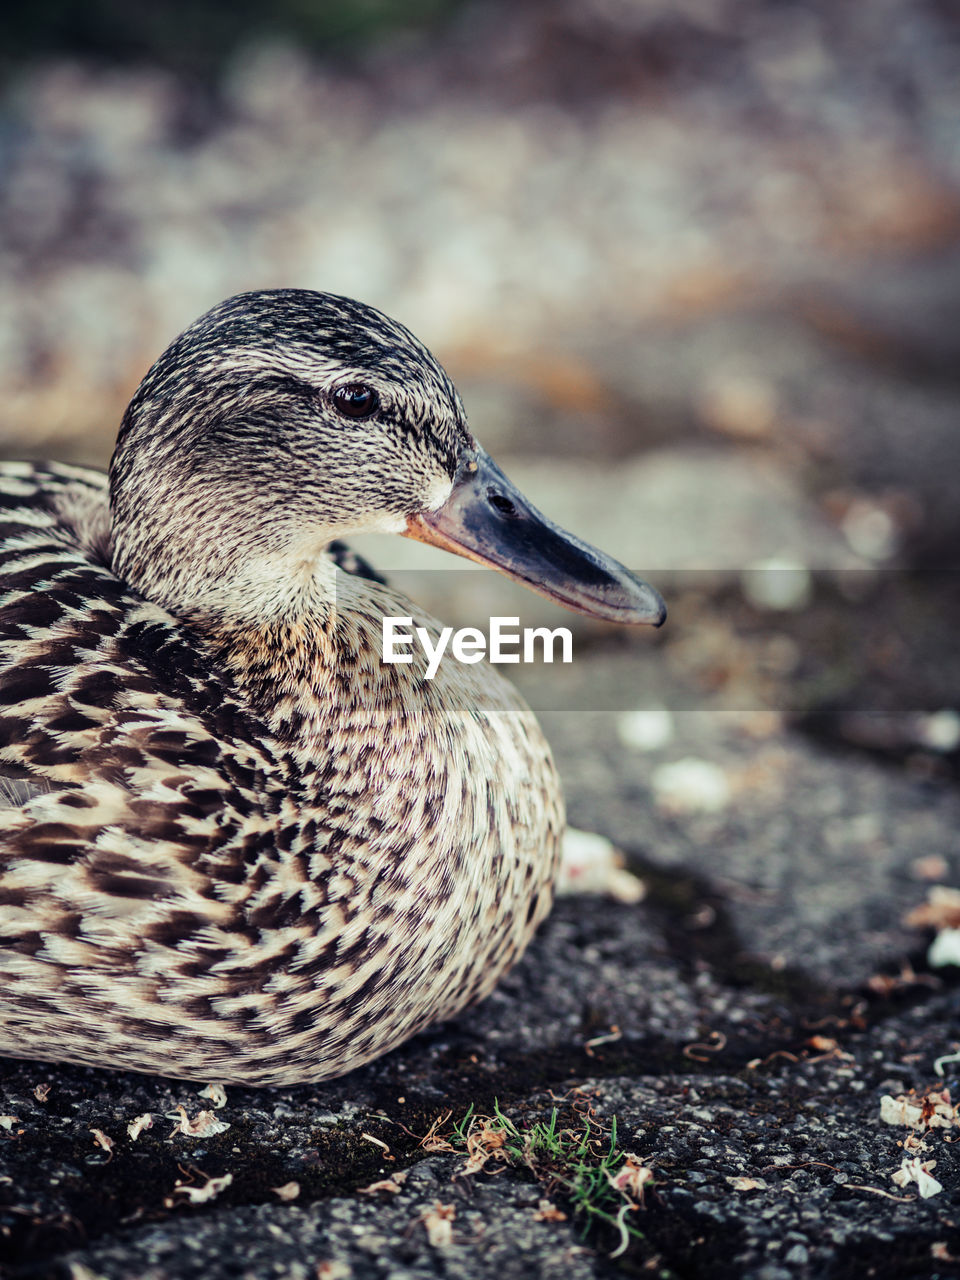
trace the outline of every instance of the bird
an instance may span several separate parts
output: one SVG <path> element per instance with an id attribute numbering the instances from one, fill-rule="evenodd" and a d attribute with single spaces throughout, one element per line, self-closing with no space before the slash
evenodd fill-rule
<path id="1" fill-rule="evenodd" d="M 178 335 L 145 375 L 123 416 L 108 473 L 55 462 L 0 463 L 0 1055 L 258 1087 L 311 1083 L 348 1072 L 484 998 L 522 953 L 551 906 L 565 816 L 562 791 L 548 745 L 530 708 L 490 664 L 448 662 L 428 681 L 421 661 L 383 662 L 382 619 L 407 615 L 436 640 L 440 626 L 349 550 L 349 537 L 373 531 L 410 536 L 490 566 L 569 608 L 628 625 L 663 622 L 662 598 L 611 558 L 559 529 L 522 496 L 470 432 L 461 398 L 441 365 L 412 332 L 369 305 L 329 293 L 289 288 L 242 293 L 215 306 Z"/>

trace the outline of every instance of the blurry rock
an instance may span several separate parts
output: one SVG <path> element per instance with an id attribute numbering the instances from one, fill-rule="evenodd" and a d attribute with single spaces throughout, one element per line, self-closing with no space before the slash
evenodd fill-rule
<path id="1" fill-rule="evenodd" d="M 865 559 L 882 562 L 891 559 L 899 548 L 899 537 L 897 528 L 889 513 L 874 503 L 859 501 L 852 503 L 843 519 L 841 528 L 853 551 Z"/>
<path id="2" fill-rule="evenodd" d="M 709 380 L 701 392 L 698 405 L 701 418 L 709 429 L 731 437 L 757 440 L 768 438 L 774 429 L 778 407 L 774 387 L 754 376 L 734 373 L 717 373 Z"/>
<path id="3" fill-rule="evenodd" d="M 675 813 L 718 813 L 725 809 L 731 801 L 732 793 L 728 778 L 723 768 L 709 761 L 688 757 L 676 762 L 659 766 L 651 775 L 651 788 L 658 804 L 662 809 Z"/>
<path id="4" fill-rule="evenodd" d="M 662 708 L 651 708 L 622 712 L 617 718 L 616 724 L 618 737 L 622 743 L 630 749 L 647 752 L 657 751 L 670 742 L 674 734 L 674 723 L 672 713 Z"/>
<path id="5" fill-rule="evenodd" d="M 917 738 L 920 744 L 931 750 L 945 753 L 953 751 L 960 747 L 960 713 L 951 708 L 942 710 L 917 718 Z"/>
<path id="6" fill-rule="evenodd" d="M 750 564 L 741 575 L 741 583 L 744 596 L 755 607 L 764 611 L 793 611 L 802 609 L 809 603 L 812 592 L 812 581 L 810 573 L 804 564 L 784 557 L 775 557 Z"/>
<path id="7" fill-rule="evenodd" d="M 938 855 L 923 856 L 914 860 L 910 868 L 912 875 L 920 880 L 941 881 L 948 873 L 949 869 L 945 859 Z"/>

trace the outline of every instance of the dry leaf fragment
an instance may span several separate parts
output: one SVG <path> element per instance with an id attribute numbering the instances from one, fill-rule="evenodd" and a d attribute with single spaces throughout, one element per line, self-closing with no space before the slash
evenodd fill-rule
<path id="1" fill-rule="evenodd" d="M 318 1263 L 315 1268 L 315 1275 L 318 1280 L 349 1280 L 353 1273 L 349 1265 L 341 1260 L 324 1260 Z"/>
<path id="2" fill-rule="evenodd" d="M 957 1106 L 952 1104 L 950 1090 L 945 1087 L 940 1090 L 930 1090 L 921 1100 L 922 1119 L 928 1128 L 940 1127 L 947 1128 L 960 1126 L 960 1117 Z"/>
<path id="3" fill-rule="evenodd" d="M 947 876 L 949 869 L 946 859 L 937 854 L 921 856 L 913 860 L 910 865 L 911 874 L 917 879 L 935 881 L 941 881 Z"/>
<path id="4" fill-rule="evenodd" d="M 960 966 L 960 928 L 956 927 L 941 928 L 927 951 L 927 963 L 934 968 L 942 968 L 948 966 Z"/>
<path id="5" fill-rule="evenodd" d="M 374 1194 L 380 1192 L 387 1192 L 393 1194 L 399 1193 L 408 1175 L 408 1171 L 398 1171 L 398 1172 L 386 1179 L 376 1181 L 365 1187 L 358 1189 L 360 1194 Z"/>
<path id="6" fill-rule="evenodd" d="M 196 1137 L 212 1136 L 223 1132 L 230 1128 L 229 1123 L 219 1120 L 211 1110 L 201 1110 L 193 1120 L 189 1119 L 185 1108 L 181 1105 L 177 1107 L 176 1112 L 168 1114 L 166 1118 L 178 1120 L 169 1136 L 172 1137 L 179 1133 L 185 1136 Z"/>
<path id="7" fill-rule="evenodd" d="M 944 1074 L 944 1065 L 950 1063 L 956 1063 L 960 1062 L 960 1048 L 957 1051 L 942 1055 L 934 1061 L 934 1069 L 935 1073 L 939 1078 L 943 1078 Z"/>
<path id="8" fill-rule="evenodd" d="M 282 1201 L 288 1202 L 294 1200 L 300 1195 L 300 1186 L 298 1182 L 294 1181 L 290 1181 L 281 1186 L 270 1188 Z"/>
<path id="9" fill-rule="evenodd" d="M 927 902 L 916 907 L 906 914 L 903 921 L 908 927 L 931 927 L 937 929 L 960 927 L 960 889 L 939 885 L 929 888 Z"/>
<path id="10" fill-rule="evenodd" d="M 916 907 L 904 916 L 904 924 L 911 927 L 930 927 L 938 932 L 929 949 L 927 959 L 931 967 L 938 968 L 950 965 L 960 965 L 960 889 L 936 884 L 928 890 L 927 902 Z"/>
<path id="11" fill-rule="evenodd" d="M 921 1097 L 910 1095 L 900 1095 L 896 1098 L 885 1094 L 881 1099 L 880 1121 L 893 1125 L 904 1125 L 915 1129 L 948 1128 L 960 1126 L 960 1117 L 957 1106 L 952 1104 L 949 1089 L 935 1090 Z"/>
<path id="12" fill-rule="evenodd" d="M 439 1136 L 439 1130 L 450 1119 L 452 1112 L 448 1110 L 435 1118 L 424 1137 L 419 1142 L 420 1147 L 427 1152 L 450 1152 L 454 1150 L 452 1144 L 447 1140 Z"/>
<path id="13" fill-rule="evenodd" d="M 624 868 L 624 856 L 606 837 L 569 827 L 564 834 L 561 863 L 556 889 L 558 895 L 568 895 L 576 893 L 601 894 L 628 904 L 639 902 L 645 895 L 646 889 L 643 883 Z"/>
<path id="14" fill-rule="evenodd" d="M 425 1210 L 420 1219 L 426 1230 L 429 1243 L 434 1247 L 443 1249 L 450 1246 L 453 1241 L 453 1229 L 452 1224 L 455 1217 L 455 1206 L 436 1202 L 431 1209 Z"/>
<path id="15" fill-rule="evenodd" d="M 220 1109 L 226 1106 L 227 1102 L 227 1096 L 223 1085 L 218 1083 L 210 1083 L 203 1089 L 199 1091 L 199 1096 L 209 1099 L 212 1102 L 215 1109 Z"/>
<path id="16" fill-rule="evenodd" d="M 608 1181 L 613 1188 L 637 1203 L 643 1204 L 645 1187 L 654 1177 L 653 1169 L 642 1164 L 637 1156 L 631 1153 L 625 1153 L 623 1166 L 614 1174 L 606 1173 Z"/>
<path id="17" fill-rule="evenodd" d="M 929 1172 L 937 1165 L 935 1160 L 922 1161 L 919 1157 L 905 1157 L 899 1170 L 892 1175 L 892 1179 L 899 1187 L 905 1187 L 914 1181 L 917 1185 L 920 1197 L 924 1199 L 932 1197 L 942 1191 L 942 1186 Z"/>
<path id="18" fill-rule="evenodd" d="M 896 1099 L 891 1095 L 883 1095 L 880 1101 L 880 1118 L 883 1123 L 897 1126 L 901 1125 L 916 1128 L 920 1127 L 922 1118 L 922 1110 L 918 1103 L 903 1095 L 899 1095 Z"/>
<path id="19" fill-rule="evenodd" d="M 747 1191 L 757 1189 L 766 1189 L 768 1183 L 763 1179 L 753 1178 L 745 1176 L 727 1176 L 726 1180 L 731 1187 L 737 1191 Z"/>
<path id="20" fill-rule="evenodd" d="M 468 1160 L 460 1171 L 460 1176 L 469 1176 L 479 1172 L 492 1157 L 503 1158 L 506 1139 L 506 1134 L 502 1127 L 492 1127 L 487 1117 L 474 1117 L 466 1138 Z"/>
<path id="21" fill-rule="evenodd" d="M 547 1199 L 540 1199 L 538 1208 L 533 1216 L 535 1221 L 554 1222 L 562 1222 L 567 1220 L 567 1215 L 558 1209 Z"/>
<path id="22" fill-rule="evenodd" d="M 127 1126 L 127 1132 L 132 1141 L 136 1141 L 142 1132 L 146 1129 L 152 1128 L 153 1124 L 152 1113 L 143 1113 L 130 1122 Z"/>
<path id="23" fill-rule="evenodd" d="M 14 1124 L 20 1123 L 20 1118 L 12 1115 L 0 1115 L 0 1128 L 4 1129 L 7 1132 L 11 1132 Z"/>
<path id="24" fill-rule="evenodd" d="M 684 1046 L 682 1051 L 684 1056 L 699 1062 L 710 1062 L 709 1056 L 703 1057 L 704 1053 L 709 1054 L 723 1051 L 727 1043 L 726 1034 L 720 1031 L 710 1031 L 708 1041 L 690 1043 Z"/>
<path id="25" fill-rule="evenodd" d="M 40 1102 L 44 1102 L 48 1099 L 52 1086 L 46 1083 L 36 1085 L 33 1091 L 36 1099 Z"/>
<path id="26" fill-rule="evenodd" d="M 928 974 L 918 974 L 906 960 L 901 965 L 900 973 L 896 975 L 884 974 L 873 974 L 867 980 L 867 986 L 873 993 L 885 998 L 913 986 L 927 986 L 935 988 L 940 985 L 940 980 Z"/>
<path id="27" fill-rule="evenodd" d="M 366 1132 L 361 1132 L 360 1137 L 364 1140 L 381 1148 L 384 1152 L 384 1159 L 390 1161 L 394 1161 L 395 1157 L 390 1154 L 390 1149 L 387 1143 L 380 1139 Z"/>
<path id="28" fill-rule="evenodd" d="M 187 1198 L 193 1204 L 204 1203 L 213 1199 L 227 1187 L 232 1184 L 233 1178 L 232 1174 L 227 1173 L 219 1177 L 210 1177 L 204 1185 L 197 1187 L 184 1183 L 178 1179 L 175 1185 L 173 1195 L 181 1195 Z M 171 1205 L 172 1201 L 167 1201 L 167 1206 Z"/>
<path id="29" fill-rule="evenodd" d="M 584 1049 L 588 1056 L 594 1056 L 593 1050 L 598 1047 L 608 1043 L 614 1043 L 622 1039 L 622 1032 L 620 1028 L 617 1024 L 613 1024 L 610 1029 L 609 1033 L 594 1037 L 584 1042 Z"/>
<path id="30" fill-rule="evenodd" d="M 101 1130 L 97 1128 L 91 1128 L 89 1131 L 94 1135 L 95 1143 L 108 1153 L 112 1152 L 114 1145 L 114 1140 L 107 1135 Z"/>

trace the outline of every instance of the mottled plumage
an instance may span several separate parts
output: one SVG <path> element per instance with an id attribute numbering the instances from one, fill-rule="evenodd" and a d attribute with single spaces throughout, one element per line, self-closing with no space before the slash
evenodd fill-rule
<path id="1" fill-rule="evenodd" d="M 435 359 L 401 326 L 351 300 L 291 290 L 245 295 L 221 304 L 177 339 L 144 379 L 124 418 L 109 477 L 63 465 L 0 465 L 0 1044 L 0 1054 L 261 1085 L 317 1080 L 348 1070 L 487 994 L 549 910 L 563 820 L 561 794 L 550 754 L 531 712 L 491 668 L 449 663 L 429 682 L 420 666 L 386 666 L 380 660 L 382 616 L 413 614 L 418 624 L 437 628 L 334 539 L 365 529 L 396 531 L 439 511 L 479 455 L 455 391 Z M 356 384 L 376 390 L 378 412 L 358 422 L 337 411 L 334 390 Z"/>

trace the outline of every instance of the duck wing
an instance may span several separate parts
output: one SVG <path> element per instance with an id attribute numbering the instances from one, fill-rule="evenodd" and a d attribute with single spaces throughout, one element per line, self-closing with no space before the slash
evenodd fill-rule
<path id="1" fill-rule="evenodd" d="M 144 1010 L 144 1026 L 164 1020 L 163 985 L 198 974 L 193 995 L 200 1001 L 231 988 L 208 972 L 217 949 L 241 960 L 252 934 L 245 923 L 256 862 L 276 856 L 277 816 L 289 796 L 283 758 L 272 752 L 268 730 L 242 707 L 226 679 L 205 665 L 195 640 L 167 613 L 135 596 L 110 572 L 95 542 L 106 500 L 105 477 L 69 468 L 6 464 L 0 466 L 0 1024 L 0 1051 L 25 1056 L 73 1056 L 50 1048 L 59 1034 L 69 1040 L 99 1007 L 107 1017 L 132 999 Z"/>

